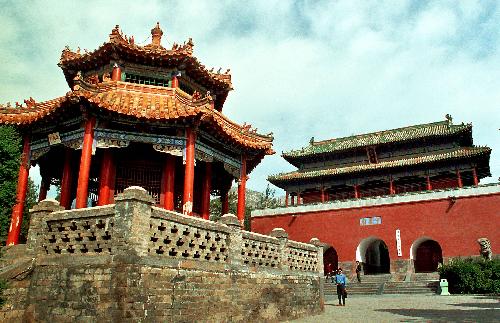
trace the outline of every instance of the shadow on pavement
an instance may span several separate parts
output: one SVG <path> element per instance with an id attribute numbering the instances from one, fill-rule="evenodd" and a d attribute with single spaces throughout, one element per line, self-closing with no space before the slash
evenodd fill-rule
<path id="1" fill-rule="evenodd" d="M 417 321 L 423 320 L 435 322 L 498 322 L 498 317 L 494 310 L 492 313 L 491 309 L 463 310 L 458 309 L 454 310 L 422 309 L 377 309 L 378 312 L 386 312 L 413 318 L 407 321 Z"/>

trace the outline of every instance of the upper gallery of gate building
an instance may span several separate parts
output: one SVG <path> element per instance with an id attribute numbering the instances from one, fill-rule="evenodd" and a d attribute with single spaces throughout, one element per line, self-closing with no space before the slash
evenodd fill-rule
<path id="1" fill-rule="evenodd" d="M 50 184 L 61 184 L 60 204 L 69 209 L 76 199 L 76 208 L 85 207 L 90 196 L 99 206 L 112 203 L 115 194 L 132 185 L 142 186 L 154 197 L 157 205 L 173 210 L 208 217 L 210 193 L 220 195 L 224 202 L 233 179 L 241 186 L 239 212 L 244 212 L 244 187 L 247 175 L 266 155 L 272 154 L 272 134 L 260 134 L 248 124 L 238 125 L 226 117 L 222 112 L 227 95 L 233 88 L 230 72 L 206 68 L 193 54 L 194 45 L 192 40 L 166 48 L 161 43 L 163 32 L 158 23 L 151 31 L 151 43 L 143 46 L 136 43 L 134 39 L 123 34 L 118 25 L 112 30 L 109 39 L 94 51 L 72 51 L 67 47 L 63 50 L 59 63 L 70 89 L 64 96 L 38 103 L 32 97 L 21 103 L 0 105 L 0 124 L 16 125 L 24 138 L 24 166 L 39 165 L 42 178 L 40 198 L 43 198 Z M 20 172 L 20 186 L 25 185 L 22 179 L 25 175 Z"/>

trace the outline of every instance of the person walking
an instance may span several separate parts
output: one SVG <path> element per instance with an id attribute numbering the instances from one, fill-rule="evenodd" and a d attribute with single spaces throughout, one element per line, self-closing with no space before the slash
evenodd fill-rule
<path id="1" fill-rule="evenodd" d="M 356 261 L 356 271 L 355 269 L 357 279 L 360 284 L 361 282 L 361 273 L 362 269 L 361 265 L 359 261 Z"/>
<path id="2" fill-rule="evenodd" d="M 337 286 L 337 293 L 339 302 L 339 306 L 345 306 L 345 299 L 347 294 L 346 289 L 346 277 L 343 273 L 341 268 L 339 268 L 337 273 L 335 277 L 336 284 Z"/>

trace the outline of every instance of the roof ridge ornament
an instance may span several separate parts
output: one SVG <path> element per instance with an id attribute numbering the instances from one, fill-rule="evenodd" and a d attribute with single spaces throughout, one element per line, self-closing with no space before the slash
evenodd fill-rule
<path id="1" fill-rule="evenodd" d="M 449 126 L 452 125 L 453 125 L 452 119 L 453 120 L 452 116 L 450 114 L 446 114 L 445 117 L 447 121 Z"/>
<path id="2" fill-rule="evenodd" d="M 161 30 L 160 26 L 158 21 L 156 25 L 153 29 L 151 29 L 152 42 L 151 44 L 155 46 L 161 46 L 161 40 L 163 33 L 162 28 Z"/>

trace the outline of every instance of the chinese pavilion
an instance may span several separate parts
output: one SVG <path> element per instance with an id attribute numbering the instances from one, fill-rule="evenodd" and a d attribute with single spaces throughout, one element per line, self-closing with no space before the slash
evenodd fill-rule
<path id="1" fill-rule="evenodd" d="M 85 208 L 90 198 L 99 206 L 113 203 L 115 195 L 129 186 L 143 186 L 160 207 L 209 219 L 210 194 L 220 195 L 222 202 L 222 213 L 228 213 L 228 192 L 235 178 L 238 182 L 238 218 L 243 222 L 247 174 L 267 155 L 272 154 L 272 134 L 260 135 L 248 125 L 237 125 L 222 113 L 223 105 L 232 86 L 230 71 L 208 69 L 193 56 L 193 43 L 191 39 L 183 44 L 174 44 L 169 50 L 160 44 L 163 33 L 158 23 L 151 31 L 152 42 L 144 46 L 135 43 L 134 38 L 125 36 L 116 25 L 106 42 L 93 52 L 72 51 L 67 47 L 63 50 L 59 64 L 71 90 L 63 96 L 44 102 L 36 102 L 31 98 L 21 103 L 0 105 L 0 124 L 16 125 L 23 135 L 23 152 L 17 191 L 17 203 L 13 209 L 7 244 L 17 244 L 21 223 L 30 165 L 39 165 L 42 179 L 39 200 L 45 199 L 50 184 L 60 184 L 60 204 L 68 209 L 74 200 L 76 208 Z"/>
<path id="2" fill-rule="evenodd" d="M 453 125 L 450 115 L 443 121 L 366 134 L 320 141 L 311 140 L 310 145 L 298 150 L 282 153 L 283 158 L 299 169 L 293 172 L 270 176 L 269 181 L 287 192 L 286 204 L 290 198 L 291 203 L 314 203 L 337 200 L 394 194 L 417 191 L 477 185 L 481 178 L 490 176 L 489 161 L 491 149 L 487 147 L 473 147 L 472 124 Z"/>
<path id="3" fill-rule="evenodd" d="M 322 141 L 311 140 L 309 146 L 281 154 L 284 158 L 299 169 L 295 171 L 270 176 L 269 181 L 286 191 L 286 206 L 281 208 L 252 211 L 252 230 L 259 233 L 266 234 L 276 227 L 284 228 L 292 239 L 305 242 L 314 237 L 325 243 L 324 266 L 341 266 L 348 272 L 355 268 L 355 261 L 362 263 L 364 274 L 390 274 L 394 280 L 407 280 L 420 273 L 434 272 L 441 263 L 458 256 L 479 256 L 478 240 L 489 239 L 494 254 L 498 254 L 500 239 L 498 232 L 500 201 L 500 183 L 479 184 L 480 180 L 491 175 L 489 164 L 491 149 L 473 145 L 472 124 L 454 124 L 448 114 L 446 120 L 396 129 Z"/>

